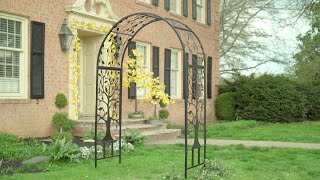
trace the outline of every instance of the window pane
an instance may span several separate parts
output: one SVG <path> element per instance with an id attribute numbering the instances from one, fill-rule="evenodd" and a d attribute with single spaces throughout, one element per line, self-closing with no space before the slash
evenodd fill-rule
<path id="1" fill-rule="evenodd" d="M 15 32 L 16 34 L 21 35 L 21 22 L 17 22 L 16 20 L 15 24 L 16 24 L 15 28 Z"/>
<path id="2" fill-rule="evenodd" d="M 16 35 L 15 38 L 15 48 L 21 48 L 21 36 Z"/>
<path id="3" fill-rule="evenodd" d="M 5 77 L 5 66 L 4 65 L 0 65 L 0 77 Z"/>
<path id="4" fill-rule="evenodd" d="M 137 50 L 143 57 L 144 55 L 144 65 L 147 65 L 146 58 L 146 47 L 145 46 L 137 45 Z"/>
<path id="5" fill-rule="evenodd" d="M 176 96 L 177 94 L 177 71 L 171 71 L 170 78 L 170 82 L 171 80 L 170 85 L 170 91 L 171 95 Z"/>
<path id="6" fill-rule="evenodd" d="M 0 78 L 0 93 L 19 93 L 19 79 L 7 79 L 3 78 L 5 79 Z"/>
<path id="7" fill-rule="evenodd" d="M 19 66 L 13 66 L 13 78 L 19 78 Z"/>
<path id="8" fill-rule="evenodd" d="M 8 51 L 7 50 L 5 54 L 6 58 L 6 65 L 9 65 L 7 64 L 11 65 L 13 60 L 12 53 L 13 52 Z"/>
<path id="9" fill-rule="evenodd" d="M 12 78 L 12 66 L 8 65 L 6 65 L 6 77 L 8 78 Z"/>
<path id="10" fill-rule="evenodd" d="M 14 44 L 14 35 L 10 34 L 8 34 L 8 47 L 14 48 L 15 47 Z"/>
<path id="11" fill-rule="evenodd" d="M 174 69 L 178 69 L 178 52 L 172 52 L 171 55 L 171 68 Z"/>
<path id="12" fill-rule="evenodd" d="M 19 65 L 19 57 L 20 59 L 19 54 L 21 53 L 17 52 L 13 52 L 13 64 L 18 65 Z"/>
<path id="13" fill-rule="evenodd" d="M 0 64 L 4 64 L 5 62 L 5 51 L 4 50 L 0 50 Z"/>
<path id="14" fill-rule="evenodd" d="M 0 21 L 0 32 L 7 32 L 7 19 L 5 19 L 1 18 Z"/>
<path id="15" fill-rule="evenodd" d="M 7 47 L 7 34 L 3 33 L 0 33 L 0 46 L 5 47 Z"/>
<path id="16" fill-rule="evenodd" d="M 170 10 L 176 12 L 177 11 L 176 6 L 176 0 L 170 0 Z"/>
<path id="17" fill-rule="evenodd" d="M 15 24 L 13 20 L 8 20 L 8 32 L 10 33 L 14 33 L 14 24 Z"/>

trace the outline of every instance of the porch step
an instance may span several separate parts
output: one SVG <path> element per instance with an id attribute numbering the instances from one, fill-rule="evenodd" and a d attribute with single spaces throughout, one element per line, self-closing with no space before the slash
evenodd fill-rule
<path id="1" fill-rule="evenodd" d="M 149 138 L 148 139 L 146 143 L 151 142 L 159 141 L 163 140 L 174 139 L 181 135 L 181 129 L 162 129 L 162 130 L 146 132 L 141 133 Z"/>
<path id="2" fill-rule="evenodd" d="M 139 118 L 135 119 L 122 119 L 122 122 L 121 122 L 124 127 L 124 125 L 137 124 L 144 124 L 146 123 L 146 119 L 141 118 L 137 119 Z M 91 117 L 90 119 L 88 118 L 89 119 L 81 118 L 81 119 L 76 121 L 76 123 L 89 124 L 93 124 L 94 126 L 94 120 L 95 122 L 94 118 Z M 104 124 L 104 121 L 101 120 L 97 123 L 100 124 Z M 116 124 L 115 122 L 114 124 Z"/>
<path id="3" fill-rule="evenodd" d="M 157 141 L 170 139 L 175 138 L 181 135 L 181 130 L 179 129 L 166 129 L 166 124 L 160 125 L 154 125 L 146 124 L 146 120 L 144 119 L 124 119 L 122 122 L 122 133 L 126 132 L 129 129 L 135 129 L 139 132 L 148 137 L 147 143 L 149 142 L 153 142 Z M 77 120 L 76 123 L 75 129 L 73 134 L 76 136 L 80 136 L 81 137 L 91 131 L 94 131 L 95 125 L 94 121 L 92 120 Z M 117 137 L 119 133 L 119 127 L 116 127 L 117 123 L 111 123 L 111 132 L 112 136 Z M 104 121 L 99 121 L 98 126 L 98 130 L 104 132 L 106 127 Z"/>
<path id="4" fill-rule="evenodd" d="M 167 128 L 165 124 L 161 125 L 153 125 L 147 124 L 146 125 L 145 120 L 141 120 L 137 119 L 138 120 L 124 120 L 124 125 L 122 125 L 122 132 L 124 132 L 128 129 L 135 129 L 141 133 L 147 131 L 154 131 L 163 129 Z M 73 133 L 76 136 L 82 136 L 90 132 L 90 131 L 94 131 L 95 127 L 95 125 L 94 121 L 77 121 L 76 124 L 75 129 Z M 119 126 L 118 128 L 117 123 L 111 123 L 111 131 L 112 135 L 118 135 L 119 130 Z M 106 132 L 105 131 L 105 127 L 106 129 L 105 123 L 102 121 L 101 120 L 98 124 L 98 131 Z M 140 122 L 145 122 L 143 123 Z"/>

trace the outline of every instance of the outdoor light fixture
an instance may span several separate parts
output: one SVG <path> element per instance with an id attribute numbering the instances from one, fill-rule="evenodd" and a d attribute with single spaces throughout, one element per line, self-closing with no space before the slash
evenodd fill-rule
<path id="1" fill-rule="evenodd" d="M 61 49 L 65 52 L 70 49 L 71 43 L 74 35 L 73 34 L 69 27 L 67 25 L 67 21 L 68 20 L 64 19 L 64 22 L 61 28 L 59 33 L 59 37 L 60 41 Z"/>

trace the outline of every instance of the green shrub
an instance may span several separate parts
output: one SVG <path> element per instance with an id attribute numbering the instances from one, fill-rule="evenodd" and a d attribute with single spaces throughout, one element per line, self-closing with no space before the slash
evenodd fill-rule
<path id="1" fill-rule="evenodd" d="M 141 133 L 134 129 L 128 129 L 128 131 L 126 131 L 123 137 L 124 141 L 128 143 L 130 143 L 135 146 L 139 146 L 144 144 L 144 143 L 147 139 L 147 137 L 141 134 Z"/>
<path id="2" fill-rule="evenodd" d="M 73 136 L 71 132 L 59 132 L 55 131 L 51 136 L 51 139 L 55 140 L 60 139 L 60 140 L 65 138 L 67 141 L 71 141 L 73 140 Z"/>
<path id="3" fill-rule="evenodd" d="M 237 83 L 236 91 L 237 107 L 237 115 L 242 119 L 254 119 L 260 121 L 283 122 L 287 122 L 298 121 L 302 120 L 305 116 L 306 112 L 306 107 L 305 109 L 306 101 L 305 96 L 296 89 L 295 83 L 288 78 L 283 76 L 267 75 L 262 75 L 262 76 L 255 78 L 250 77 L 248 78 L 241 77 L 241 83 Z"/>
<path id="4" fill-rule="evenodd" d="M 169 115 L 169 114 L 168 110 L 164 109 L 163 109 L 159 111 L 159 117 L 162 119 L 167 119 Z"/>
<path id="5" fill-rule="evenodd" d="M 234 97 L 235 96 L 231 93 L 222 93 L 224 94 L 220 94 L 216 100 L 215 105 L 216 110 L 217 114 L 219 120 L 235 120 L 235 108 L 236 103 Z"/>
<path id="6" fill-rule="evenodd" d="M 136 111 L 138 112 L 130 112 L 129 115 L 144 115 L 144 112 L 140 111 Z"/>
<path id="7" fill-rule="evenodd" d="M 309 120 L 320 120 L 320 85 L 311 83 L 307 83 L 300 82 L 297 86 L 298 91 L 305 95 L 305 96 L 307 100 L 305 106 L 307 112 L 306 113 L 306 119 Z"/>
<path id="8" fill-rule="evenodd" d="M 90 132 L 85 134 L 82 138 L 82 140 L 94 139 L 95 135 L 95 131 L 90 131 Z M 98 131 L 97 134 L 97 138 L 98 140 L 102 140 L 104 136 L 104 134 L 102 132 Z"/>
<path id="9" fill-rule="evenodd" d="M 56 131 L 61 132 L 72 132 L 75 126 L 75 121 L 68 119 L 68 117 L 66 113 L 55 113 L 53 117 L 53 125 L 56 130 Z"/>
<path id="10" fill-rule="evenodd" d="M 165 108 L 167 105 L 168 104 L 164 104 L 163 101 L 159 101 L 161 102 L 159 104 L 161 108 Z"/>
<path id="11" fill-rule="evenodd" d="M 63 93 L 58 93 L 56 96 L 55 100 L 55 104 L 58 109 L 61 109 L 67 106 L 68 105 L 68 101 L 66 97 Z"/>
<path id="12" fill-rule="evenodd" d="M 236 115 L 237 119 L 252 119 L 260 121 L 281 122 L 287 122 L 300 121 L 311 118 L 316 119 L 318 116 L 318 109 L 317 102 L 320 102 L 316 95 L 318 91 L 311 91 L 309 87 L 303 85 L 299 87 L 297 83 L 287 77 L 279 75 L 269 75 L 265 74 L 256 78 L 254 75 L 248 76 L 236 75 L 232 81 L 224 81 L 224 84 L 220 86 L 220 91 L 232 93 L 234 94 L 236 103 Z"/>
<path id="13" fill-rule="evenodd" d="M 72 162 L 79 162 L 80 150 L 80 149 L 75 143 L 74 145 L 71 141 L 67 141 L 64 137 L 63 139 L 57 139 L 53 141 L 50 145 L 51 146 L 45 145 L 43 147 L 43 151 L 47 153 L 53 161 L 60 161 L 69 160 Z"/>

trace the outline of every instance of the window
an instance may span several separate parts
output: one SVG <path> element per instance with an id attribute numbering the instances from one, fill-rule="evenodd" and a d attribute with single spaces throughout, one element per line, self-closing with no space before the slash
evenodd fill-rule
<path id="1" fill-rule="evenodd" d="M 204 97 L 204 77 L 205 79 L 204 74 L 204 69 L 198 69 L 197 75 L 198 77 L 197 76 L 197 81 L 198 93 L 200 97 L 200 99 L 203 99 Z M 204 66 L 203 54 L 198 54 L 197 57 L 197 65 L 200 66 Z"/>
<path id="2" fill-rule="evenodd" d="M 205 23 L 205 0 L 196 0 L 196 6 L 197 20 L 198 22 Z"/>
<path id="3" fill-rule="evenodd" d="M 146 73 L 150 72 L 150 44 L 140 42 L 136 42 L 136 48 L 139 53 L 144 56 L 144 63 L 142 69 L 138 69 L 141 71 L 145 71 Z M 137 84 L 137 98 L 144 98 L 147 90 L 145 89 L 139 89 L 142 85 L 145 82 L 142 82 Z"/>
<path id="4" fill-rule="evenodd" d="M 26 84 L 27 80 L 26 75 L 27 58 L 26 54 L 27 34 L 27 19 L 20 17 L 3 13 L 0 13 L 0 98 L 26 98 Z"/>
<path id="5" fill-rule="evenodd" d="M 139 1 L 147 4 L 151 4 L 151 0 L 137 0 Z"/>
<path id="6" fill-rule="evenodd" d="M 181 14 L 181 0 L 170 0 L 170 12 L 172 12 L 179 15 Z"/>
<path id="7" fill-rule="evenodd" d="M 175 49 L 171 49 L 171 57 L 170 80 L 170 97 L 174 99 L 177 99 L 181 98 L 181 61 L 181 54 L 180 50 Z"/>

